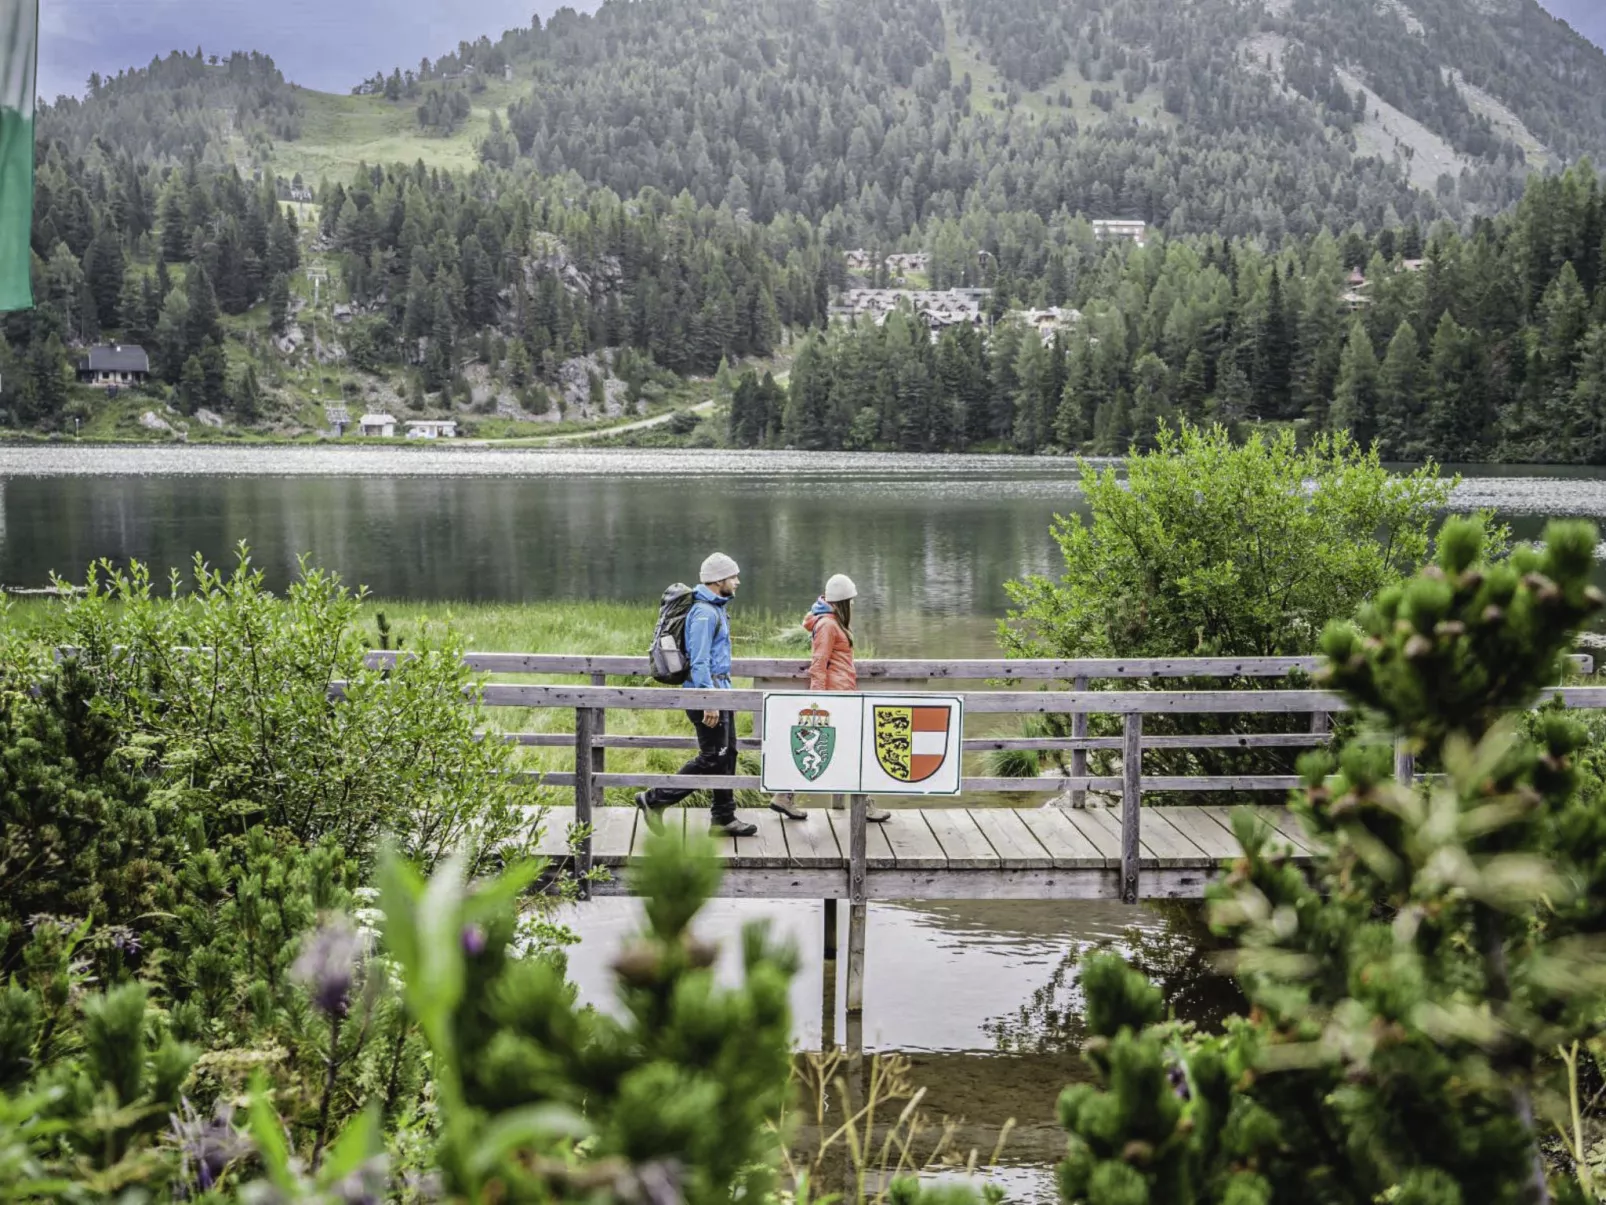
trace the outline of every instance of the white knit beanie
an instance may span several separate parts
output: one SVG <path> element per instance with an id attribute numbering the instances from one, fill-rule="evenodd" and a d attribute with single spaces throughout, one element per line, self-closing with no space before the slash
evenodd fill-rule
<path id="1" fill-rule="evenodd" d="M 838 574 L 832 576 L 827 582 L 824 593 L 824 599 L 828 602 L 833 603 L 853 600 L 858 594 L 854 583 L 847 575 Z"/>
<path id="2" fill-rule="evenodd" d="M 701 567 L 699 580 L 706 585 L 724 581 L 739 574 L 739 567 L 734 559 L 720 551 L 707 556 Z"/>

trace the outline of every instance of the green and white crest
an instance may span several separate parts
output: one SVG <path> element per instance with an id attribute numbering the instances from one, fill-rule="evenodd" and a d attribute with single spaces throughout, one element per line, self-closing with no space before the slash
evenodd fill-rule
<path id="1" fill-rule="evenodd" d="M 837 730 L 830 724 L 830 713 L 815 704 L 799 713 L 797 724 L 790 729 L 792 755 L 795 766 L 807 781 L 814 782 L 825 773 L 830 764 L 835 750 Z"/>

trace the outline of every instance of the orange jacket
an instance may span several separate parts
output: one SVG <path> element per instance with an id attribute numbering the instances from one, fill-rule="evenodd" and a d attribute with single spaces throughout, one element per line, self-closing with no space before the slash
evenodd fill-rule
<path id="1" fill-rule="evenodd" d="M 804 627 L 812 634 L 812 655 L 808 689 L 819 691 L 852 691 L 858 688 L 852 641 L 832 610 L 826 609 L 822 611 L 818 603 L 815 609 L 804 621 Z"/>

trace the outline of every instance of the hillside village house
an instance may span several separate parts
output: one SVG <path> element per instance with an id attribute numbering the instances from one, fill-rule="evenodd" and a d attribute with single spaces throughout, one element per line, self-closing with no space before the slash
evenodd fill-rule
<path id="1" fill-rule="evenodd" d="M 133 387 L 144 383 L 150 375 L 149 357 L 144 349 L 134 345 L 99 345 L 90 348 L 86 356 L 78 362 L 77 376 L 80 383 L 107 390 L 121 387 Z"/>
<path id="2" fill-rule="evenodd" d="M 405 423 L 407 428 L 406 437 L 410 439 L 420 439 L 455 438 L 457 423 L 453 420 L 410 420 Z"/>
<path id="3" fill-rule="evenodd" d="M 907 305 L 929 329 L 934 343 L 943 329 L 962 324 L 980 328 L 986 324 L 981 307 L 991 291 L 984 289 L 914 290 L 902 289 L 851 289 L 844 294 L 839 304 L 830 309 L 831 316 L 842 319 L 864 318 L 881 326 L 889 314 L 902 305 Z"/>
<path id="4" fill-rule="evenodd" d="M 394 437 L 396 433 L 397 421 L 394 416 L 384 413 L 369 413 L 362 416 L 358 422 L 359 434 L 366 437 Z"/>
<path id="5" fill-rule="evenodd" d="M 1091 222 L 1095 237 L 1100 240 L 1117 239 L 1129 240 L 1142 247 L 1146 243 L 1147 227 L 1146 222 L 1139 220 L 1110 220 L 1098 219 Z"/>

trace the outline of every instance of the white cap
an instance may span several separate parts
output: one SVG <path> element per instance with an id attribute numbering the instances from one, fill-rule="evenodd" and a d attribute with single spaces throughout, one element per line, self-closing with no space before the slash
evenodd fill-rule
<path id="1" fill-rule="evenodd" d="M 838 574 L 832 576 L 827 582 L 824 593 L 825 600 L 832 603 L 846 601 L 856 598 L 857 592 L 854 582 L 846 575 Z"/>
<path id="2" fill-rule="evenodd" d="M 720 551 L 707 556 L 701 567 L 699 580 L 705 584 L 721 582 L 739 574 L 739 567 L 734 559 Z"/>

